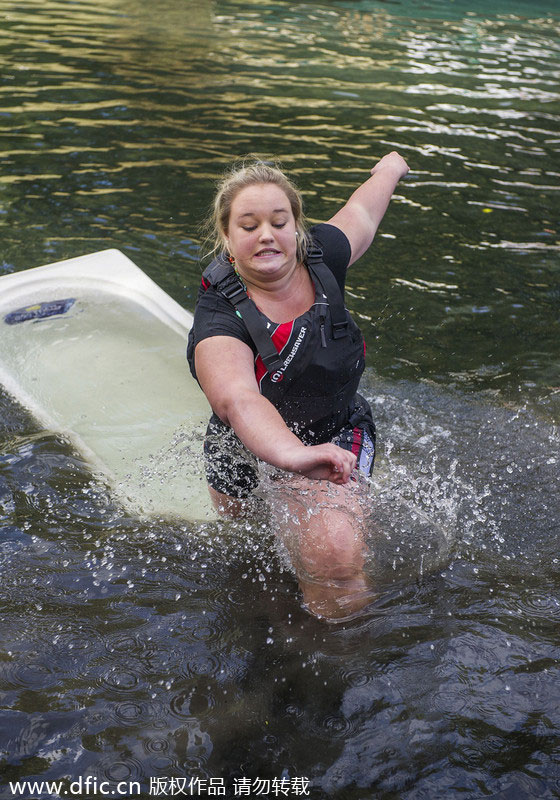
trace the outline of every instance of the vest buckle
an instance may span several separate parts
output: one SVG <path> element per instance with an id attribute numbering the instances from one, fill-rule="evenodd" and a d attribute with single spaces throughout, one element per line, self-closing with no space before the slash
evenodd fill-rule
<path id="1" fill-rule="evenodd" d="M 347 335 L 348 321 L 342 321 L 340 322 L 333 322 L 332 325 L 333 335 L 333 339 L 339 339 Z"/>
<path id="2" fill-rule="evenodd" d="M 240 300 L 247 295 L 245 288 L 239 278 L 233 275 L 230 280 L 225 281 L 224 284 L 219 286 L 219 290 L 226 299 L 234 305 Z"/>

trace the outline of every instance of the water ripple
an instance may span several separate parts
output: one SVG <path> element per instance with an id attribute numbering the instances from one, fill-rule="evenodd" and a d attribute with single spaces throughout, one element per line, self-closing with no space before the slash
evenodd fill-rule
<path id="1" fill-rule="evenodd" d="M 14 660 L 10 662 L 0 664 L 0 673 L 2 683 L 8 688 L 13 688 L 26 689 L 37 691 L 46 689 L 57 685 L 59 681 L 59 676 L 55 670 L 48 664 L 44 663 L 39 660 L 30 660 L 23 664 L 18 660 Z"/>
<path id="2" fill-rule="evenodd" d="M 198 719 L 212 709 L 216 703 L 215 696 L 209 686 L 207 687 L 197 683 L 195 686 L 182 690 L 172 696 L 169 703 L 172 714 L 180 719 Z"/>
<path id="3" fill-rule="evenodd" d="M 103 756 L 96 768 L 102 779 L 116 785 L 122 782 L 136 782 L 141 780 L 144 776 L 144 769 L 141 761 L 133 757 L 125 757 L 121 756 L 113 760 Z"/>
<path id="4" fill-rule="evenodd" d="M 553 626 L 560 621 L 560 596 L 555 592 L 547 593 L 539 589 L 537 590 L 526 590 L 515 597 L 515 605 L 513 606 L 520 619 L 543 623 L 548 626 Z"/>
<path id="5" fill-rule="evenodd" d="M 110 690 L 110 694 L 116 696 L 125 696 L 135 692 L 140 682 L 139 676 L 133 671 L 125 669 L 119 665 L 110 667 L 106 674 L 102 676 L 101 680 L 104 686 Z"/>

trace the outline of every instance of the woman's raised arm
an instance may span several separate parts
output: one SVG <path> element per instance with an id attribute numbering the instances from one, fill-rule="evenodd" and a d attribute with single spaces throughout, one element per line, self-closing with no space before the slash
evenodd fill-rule
<path id="1" fill-rule="evenodd" d="M 361 257 L 370 246 L 380 223 L 386 211 L 395 188 L 400 179 L 410 170 L 405 160 L 396 152 L 391 152 L 382 158 L 371 170 L 371 177 L 355 190 L 347 202 L 328 222 L 343 231 L 349 240 L 351 247 L 351 264 Z"/>

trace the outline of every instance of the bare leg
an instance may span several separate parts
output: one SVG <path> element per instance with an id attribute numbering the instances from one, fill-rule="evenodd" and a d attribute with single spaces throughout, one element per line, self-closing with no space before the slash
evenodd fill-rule
<path id="1" fill-rule="evenodd" d="M 272 504 L 273 522 L 277 528 L 277 535 L 286 547 L 296 572 L 305 603 L 312 614 L 331 620 L 349 618 L 371 601 L 372 593 L 364 568 L 364 527 L 363 490 L 356 483 L 339 486 L 320 481 L 311 481 L 304 478 L 294 478 L 282 483 L 281 498 L 275 497 Z"/>
<path id="2" fill-rule="evenodd" d="M 372 593 L 364 568 L 364 514 L 359 487 L 353 484 L 343 486 L 297 477 L 281 481 L 271 504 L 272 522 L 276 527 L 276 535 L 286 548 L 296 573 L 305 604 L 313 615 L 333 621 L 351 617 L 371 601 Z M 237 499 L 208 487 L 213 504 L 222 516 L 232 519 L 250 515 L 254 508 L 249 500 Z"/>
<path id="3" fill-rule="evenodd" d="M 217 511 L 223 516 L 231 519 L 235 519 L 243 516 L 249 513 L 250 509 L 248 500 L 234 498 L 226 494 L 217 491 L 210 486 L 208 488 L 212 502 Z"/>

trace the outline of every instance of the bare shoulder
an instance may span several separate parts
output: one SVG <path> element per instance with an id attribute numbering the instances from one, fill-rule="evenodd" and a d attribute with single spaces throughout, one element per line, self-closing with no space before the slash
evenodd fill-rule
<path id="1" fill-rule="evenodd" d="M 197 344 L 194 355 L 196 375 L 201 386 L 206 394 L 217 392 L 226 393 L 241 384 L 252 386 L 255 382 L 254 355 L 249 346 L 234 337 L 228 336 L 212 336 L 202 340 Z"/>
<path id="2" fill-rule="evenodd" d="M 238 372 L 248 367 L 254 372 L 254 356 L 250 347 L 235 337 L 226 335 L 217 335 L 202 339 L 195 348 L 195 360 L 196 372 L 200 379 L 201 371 L 210 372 L 217 370 L 222 374 L 234 370 Z"/>

